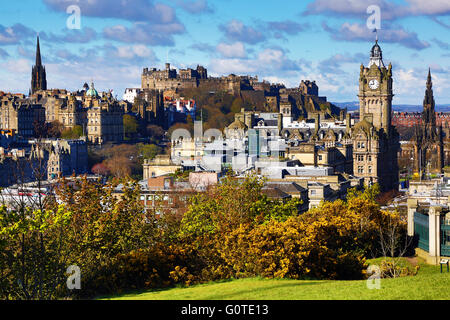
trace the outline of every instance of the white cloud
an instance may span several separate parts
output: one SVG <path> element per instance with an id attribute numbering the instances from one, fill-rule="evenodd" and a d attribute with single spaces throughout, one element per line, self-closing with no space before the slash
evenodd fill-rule
<path id="1" fill-rule="evenodd" d="M 376 5 L 380 7 L 383 20 L 394 20 L 400 18 L 411 16 L 433 16 L 446 15 L 450 13 L 450 2 L 447 0 L 433 0 L 429 1 L 419 0 L 406 0 L 407 4 L 398 4 L 391 1 L 383 0 L 335 0 L 331 1 L 327 0 L 316 0 L 308 4 L 305 14 L 324 14 L 332 16 L 344 17 L 342 16 L 359 18 L 364 17 L 368 17 L 367 8 L 372 5 Z"/>
<path id="2" fill-rule="evenodd" d="M 210 68 L 213 73 L 220 74 L 227 74 L 231 73 L 240 74 L 255 74 L 257 73 L 263 76 L 279 76 L 280 74 L 284 76 L 288 75 L 297 74 L 299 70 L 301 70 L 300 62 L 289 59 L 281 49 L 266 48 L 264 49 L 253 57 L 247 58 L 227 58 L 211 59 Z"/>
<path id="3" fill-rule="evenodd" d="M 382 29 L 378 31 L 381 42 L 396 43 L 412 49 L 421 50 L 430 47 L 429 43 L 419 39 L 417 33 L 408 31 L 402 27 L 386 23 Z M 373 31 L 368 29 L 366 25 L 362 24 L 345 22 L 338 28 L 329 27 L 326 23 L 323 23 L 324 30 L 331 34 L 334 39 L 348 41 L 373 41 L 375 37 Z"/>
<path id="4" fill-rule="evenodd" d="M 121 46 L 117 48 L 117 56 L 121 58 L 125 58 L 130 59 L 138 57 L 141 58 L 154 57 L 154 53 L 151 49 L 144 45 L 135 45 L 133 46 Z"/>
<path id="5" fill-rule="evenodd" d="M 243 43 L 241 42 L 236 42 L 232 44 L 221 43 L 217 46 L 217 50 L 223 57 L 228 58 L 245 58 L 247 55 L 245 47 Z"/>
<path id="6" fill-rule="evenodd" d="M 14 60 L 9 60 L 7 63 L 3 64 L 3 68 L 4 68 L 13 74 L 17 72 L 17 73 L 21 73 L 30 72 L 31 75 L 31 61 L 30 61 L 26 59 L 16 59 Z"/>
<path id="7" fill-rule="evenodd" d="M 445 15 L 450 13 L 450 1 L 446 0 L 434 0 L 430 1 L 416 0 L 407 0 L 410 6 L 408 11 L 412 14 L 417 15 Z"/>

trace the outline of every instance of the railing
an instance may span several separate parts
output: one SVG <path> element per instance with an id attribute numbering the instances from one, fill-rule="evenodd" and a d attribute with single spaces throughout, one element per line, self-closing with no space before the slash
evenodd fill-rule
<path id="1" fill-rule="evenodd" d="M 422 214 L 418 212 L 414 212 L 414 235 L 417 241 L 417 243 L 418 247 L 428 252 L 429 252 L 429 220 L 428 215 Z"/>
<path id="2" fill-rule="evenodd" d="M 450 223 L 445 217 L 441 217 L 441 228 L 440 226 L 441 234 L 441 238 L 440 255 L 443 256 L 450 256 Z"/>

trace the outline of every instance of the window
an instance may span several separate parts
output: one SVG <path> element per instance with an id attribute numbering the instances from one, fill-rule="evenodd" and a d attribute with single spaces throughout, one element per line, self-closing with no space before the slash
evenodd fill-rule
<path id="1" fill-rule="evenodd" d="M 367 161 L 371 162 L 372 160 L 372 159 L 371 155 L 368 155 L 367 157 Z"/>
<path id="2" fill-rule="evenodd" d="M 372 166 L 369 166 L 368 169 L 368 173 L 371 174 L 372 172 Z"/>
<path id="3" fill-rule="evenodd" d="M 364 169 L 363 166 L 358 166 L 358 174 L 363 174 L 364 173 Z"/>
<path id="4" fill-rule="evenodd" d="M 320 162 L 323 158 L 323 156 L 321 155 L 319 155 L 319 160 Z"/>

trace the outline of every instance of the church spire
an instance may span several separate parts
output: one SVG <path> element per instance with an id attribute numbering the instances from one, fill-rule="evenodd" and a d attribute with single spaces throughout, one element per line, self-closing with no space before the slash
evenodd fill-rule
<path id="1" fill-rule="evenodd" d="M 40 66 L 42 65 L 42 61 L 41 56 L 40 47 L 39 36 L 37 36 L 37 42 L 36 59 L 36 66 Z"/>
<path id="2" fill-rule="evenodd" d="M 35 66 L 33 66 L 32 70 L 31 91 L 32 94 L 40 90 L 47 90 L 47 84 L 45 67 L 42 64 L 42 60 L 41 56 L 40 45 L 39 36 L 37 37 L 36 58 L 36 62 Z"/>

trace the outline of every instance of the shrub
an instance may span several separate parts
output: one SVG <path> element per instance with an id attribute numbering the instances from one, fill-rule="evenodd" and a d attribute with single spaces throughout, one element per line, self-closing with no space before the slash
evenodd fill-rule
<path id="1" fill-rule="evenodd" d="M 333 245 L 320 237 L 330 231 L 323 222 L 312 226 L 302 223 L 301 218 L 291 218 L 284 222 L 273 221 L 256 227 L 252 229 L 248 226 L 242 226 L 226 236 L 221 251 L 222 257 L 233 268 L 235 277 L 260 276 L 270 278 L 290 278 L 294 279 L 307 278 L 330 279 L 362 279 L 364 275 L 365 261 L 362 255 Z M 340 240 L 328 238 L 332 241 Z"/>
<path id="2" fill-rule="evenodd" d="M 413 276 L 417 275 L 419 269 L 418 265 L 413 267 L 402 265 L 399 260 L 394 258 L 395 259 L 386 259 L 382 260 L 380 267 L 381 278 L 393 278 L 409 276 Z"/>

